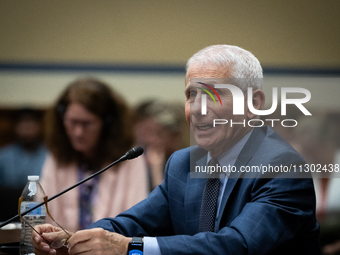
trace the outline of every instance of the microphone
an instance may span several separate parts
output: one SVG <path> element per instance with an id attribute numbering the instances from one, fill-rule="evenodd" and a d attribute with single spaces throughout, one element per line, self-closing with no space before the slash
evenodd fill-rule
<path id="1" fill-rule="evenodd" d="M 135 147 L 129 150 L 123 157 L 125 156 L 127 160 L 128 158 L 129 160 L 137 157 L 143 154 L 144 151 L 142 147 L 138 146 L 136 147 Z"/>
<path id="2" fill-rule="evenodd" d="M 127 153 L 117 160 L 100 170 L 84 179 L 80 181 L 74 185 L 55 195 L 47 200 L 47 202 L 49 202 L 69 191 L 87 181 L 100 174 L 110 168 L 114 165 L 121 162 L 126 160 L 130 160 L 138 157 L 143 154 L 144 151 L 142 147 L 138 146 L 136 146 L 128 151 Z M 41 203 L 22 213 L 20 214 L 23 216 L 43 205 L 45 204 L 45 202 L 41 202 Z M 0 228 L 8 224 L 13 221 L 17 218 L 19 217 L 18 213 L 17 215 L 0 224 Z"/>

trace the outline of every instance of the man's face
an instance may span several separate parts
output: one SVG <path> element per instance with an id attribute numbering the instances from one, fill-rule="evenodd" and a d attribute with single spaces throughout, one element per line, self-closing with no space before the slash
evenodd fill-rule
<path id="1" fill-rule="evenodd" d="M 197 143 L 200 147 L 209 151 L 213 157 L 216 157 L 224 151 L 229 149 L 237 143 L 250 129 L 246 124 L 245 128 L 242 124 L 230 126 L 230 119 L 234 122 L 242 122 L 248 119 L 243 115 L 233 115 L 233 100 L 231 92 L 227 89 L 216 89 L 222 101 L 222 106 L 216 96 L 217 106 L 208 94 L 207 97 L 207 115 L 201 115 L 201 100 L 203 94 L 207 93 L 198 88 L 208 89 L 203 85 L 198 83 L 199 79 L 196 78 L 211 78 L 209 79 L 200 79 L 203 81 L 213 87 L 216 82 L 216 78 L 227 78 L 229 77 L 228 72 L 215 65 L 209 65 L 203 66 L 194 64 L 187 70 L 186 83 L 186 96 L 185 113 L 187 121 L 190 125 L 191 131 Z M 228 120 L 228 124 L 216 125 L 213 127 L 213 119 L 224 119 Z M 245 104 L 245 112 L 247 112 L 247 108 Z"/>

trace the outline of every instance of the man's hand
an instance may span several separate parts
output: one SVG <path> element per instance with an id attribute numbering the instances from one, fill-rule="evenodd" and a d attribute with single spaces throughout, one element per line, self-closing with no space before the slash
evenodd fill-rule
<path id="1" fill-rule="evenodd" d="M 100 228 L 96 228 L 94 229 L 84 230 L 76 232 L 68 241 L 69 253 L 71 255 L 79 254 L 86 255 L 86 254 L 103 255 L 111 254 L 114 255 L 126 255 L 129 243 L 132 239 L 119 234 L 107 231 Z"/>
<path id="2" fill-rule="evenodd" d="M 50 224 L 44 224 L 42 225 L 37 225 L 33 227 L 37 230 L 38 234 L 39 232 L 43 237 L 43 238 L 35 232 L 33 230 L 32 233 L 32 237 L 31 241 L 35 249 L 35 254 L 38 255 L 64 255 L 68 254 L 66 246 L 56 250 L 51 248 L 50 245 L 55 239 L 60 238 L 65 236 L 67 237 L 63 230 Z M 72 235 L 71 231 L 70 233 L 69 231 L 70 235 Z"/>

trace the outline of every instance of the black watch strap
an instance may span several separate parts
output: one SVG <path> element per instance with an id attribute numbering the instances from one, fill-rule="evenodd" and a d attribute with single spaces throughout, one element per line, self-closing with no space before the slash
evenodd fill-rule
<path id="1" fill-rule="evenodd" d="M 128 246 L 128 250 L 127 254 L 130 255 L 142 255 L 143 253 L 143 238 L 141 237 L 133 237 Z"/>

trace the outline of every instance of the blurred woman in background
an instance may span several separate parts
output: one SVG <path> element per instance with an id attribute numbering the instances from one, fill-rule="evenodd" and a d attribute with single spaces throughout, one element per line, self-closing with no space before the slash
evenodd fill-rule
<path id="1" fill-rule="evenodd" d="M 166 102 L 153 99 L 143 101 L 135 107 L 135 117 L 134 130 L 136 138 L 136 143 L 144 148 L 148 169 L 149 181 L 150 185 L 149 189 L 152 190 L 163 181 L 164 175 L 164 168 L 167 161 L 171 154 L 175 151 L 189 146 L 189 127 L 185 121 L 183 104 L 172 102 Z"/>
<path id="2" fill-rule="evenodd" d="M 53 107 L 47 112 L 46 121 L 46 142 L 51 154 L 47 158 L 43 167 L 41 183 L 47 195 L 51 197 L 106 166 L 126 153 L 134 144 L 134 139 L 131 112 L 121 97 L 115 93 L 104 83 L 95 79 L 82 79 L 72 82 L 61 95 Z M 135 159 L 126 161 L 118 164 L 92 179 L 49 203 L 49 209 L 52 215 L 61 225 L 65 225 L 71 231 L 83 229 L 94 221 L 106 217 L 113 217 L 145 198 L 148 192 L 148 187 L 145 162 L 142 156 Z"/>

